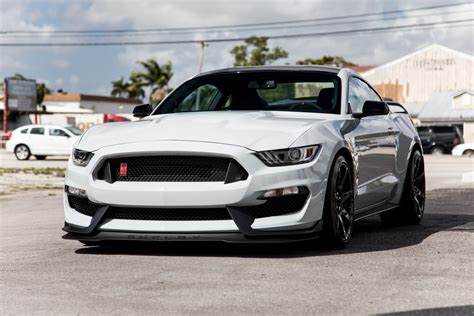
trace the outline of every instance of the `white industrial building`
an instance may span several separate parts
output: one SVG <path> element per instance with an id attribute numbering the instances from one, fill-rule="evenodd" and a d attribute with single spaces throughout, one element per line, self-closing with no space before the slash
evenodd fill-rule
<path id="1" fill-rule="evenodd" d="M 433 44 L 425 48 L 390 62 L 361 73 L 377 90 L 382 96 L 394 99 L 404 104 L 411 115 L 418 118 L 422 124 L 451 124 L 460 126 L 464 131 L 464 138 L 466 142 L 474 142 L 474 130 L 472 117 L 474 117 L 474 107 L 471 96 L 474 89 L 474 56 L 468 55 L 437 44 Z M 443 102 L 439 101 L 442 96 Z"/>

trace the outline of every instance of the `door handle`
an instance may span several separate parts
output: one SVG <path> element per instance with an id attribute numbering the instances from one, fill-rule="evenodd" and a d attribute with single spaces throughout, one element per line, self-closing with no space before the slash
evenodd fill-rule
<path id="1" fill-rule="evenodd" d="M 388 135 L 391 136 L 395 135 L 396 133 L 393 128 L 388 128 Z"/>

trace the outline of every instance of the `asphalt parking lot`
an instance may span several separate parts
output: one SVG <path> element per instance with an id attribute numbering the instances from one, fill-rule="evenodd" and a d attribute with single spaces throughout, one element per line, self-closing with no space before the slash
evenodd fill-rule
<path id="1" fill-rule="evenodd" d="M 304 242 L 289 244 L 242 245 L 218 243 L 128 243 L 106 248 L 98 247 L 84 247 L 79 242 L 61 240 L 63 220 L 61 188 L 13 190 L 0 197 L 0 314 L 258 314 L 365 314 L 403 312 L 426 314 L 474 314 L 474 183 L 471 176 L 474 171 L 474 158 L 426 157 L 428 192 L 425 218 L 420 226 L 393 227 L 383 226 L 376 216 L 360 222 L 350 246 L 346 250 L 329 252 L 318 242 Z M 19 167 L 19 163 L 0 150 L 0 167 Z M 54 166 L 65 166 L 65 160 L 51 160 Z M 47 160 L 40 162 L 42 168 L 50 166 Z M 12 180 L 1 180 L 6 188 Z M 29 182 L 28 178 L 14 181 Z M 26 166 L 35 165 L 31 159 Z"/>

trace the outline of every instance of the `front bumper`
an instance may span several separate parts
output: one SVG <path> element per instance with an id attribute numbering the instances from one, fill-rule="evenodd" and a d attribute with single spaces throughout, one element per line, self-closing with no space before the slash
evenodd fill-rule
<path id="1" fill-rule="evenodd" d="M 273 241 L 311 238 L 320 231 L 326 184 L 326 168 L 317 163 L 318 157 L 312 162 L 300 165 L 280 167 L 267 167 L 250 150 L 241 147 L 219 144 L 191 142 L 163 141 L 144 144 L 128 144 L 106 147 L 97 151 L 87 167 L 78 167 L 69 162 L 65 185 L 86 190 L 89 200 L 104 206 L 91 217 L 80 213 L 71 207 L 66 194 L 64 198 L 65 222 L 64 230 L 68 233 L 64 238 L 87 240 L 129 239 L 146 240 L 205 240 L 244 241 L 263 240 L 270 237 Z M 249 175 L 246 180 L 226 184 L 206 182 L 197 183 L 187 182 L 174 183 L 168 182 L 121 182 L 109 183 L 94 178 L 94 172 L 103 160 L 112 157 L 149 154 L 173 154 L 228 157 L 235 160 L 246 169 Z M 174 221 L 110 219 L 105 215 L 109 206 L 182 208 L 187 207 L 225 207 L 231 216 L 230 220 L 190 221 Z M 290 186 L 304 187 L 308 189 L 308 197 L 306 203 L 299 211 L 285 215 L 256 218 L 246 208 L 263 202 L 258 199 L 265 191 Z"/>

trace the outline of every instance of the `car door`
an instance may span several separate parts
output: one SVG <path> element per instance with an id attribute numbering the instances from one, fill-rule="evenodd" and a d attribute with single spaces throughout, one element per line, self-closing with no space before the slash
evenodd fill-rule
<path id="1" fill-rule="evenodd" d="M 383 202 L 389 198 L 398 182 L 394 172 L 396 159 L 396 134 L 395 125 L 390 118 L 390 114 L 384 115 L 376 115 L 357 118 L 357 127 L 351 132 L 355 145 L 355 149 L 358 162 L 357 189 L 357 193 L 355 203 L 356 210 L 362 211 L 367 208 Z M 376 92 L 366 83 L 362 80 L 356 77 L 351 77 L 349 81 L 349 102 L 352 113 L 361 113 L 363 105 L 365 101 L 383 101 Z"/>
<path id="2" fill-rule="evenodd" d="M 51 145 L 52 150 L 52 154 L 61 155 L 66 155 L 70 153 L 72 145 L 71 142 L 71 135 L 63 129 L 58 127 L 49 127 L 49 141 Z"/>
<path id="3" fill-rule="evenodd" d="M 48 154 L 50 150 L 51 150 L 50 145 L 46 138 L 47 138 L 45 134 L 45 127 L 35 126 L 31 128 L 27 137 L 27 145 L 30 149 L 31 153 L 37 155 L 43 155 Z"/>

